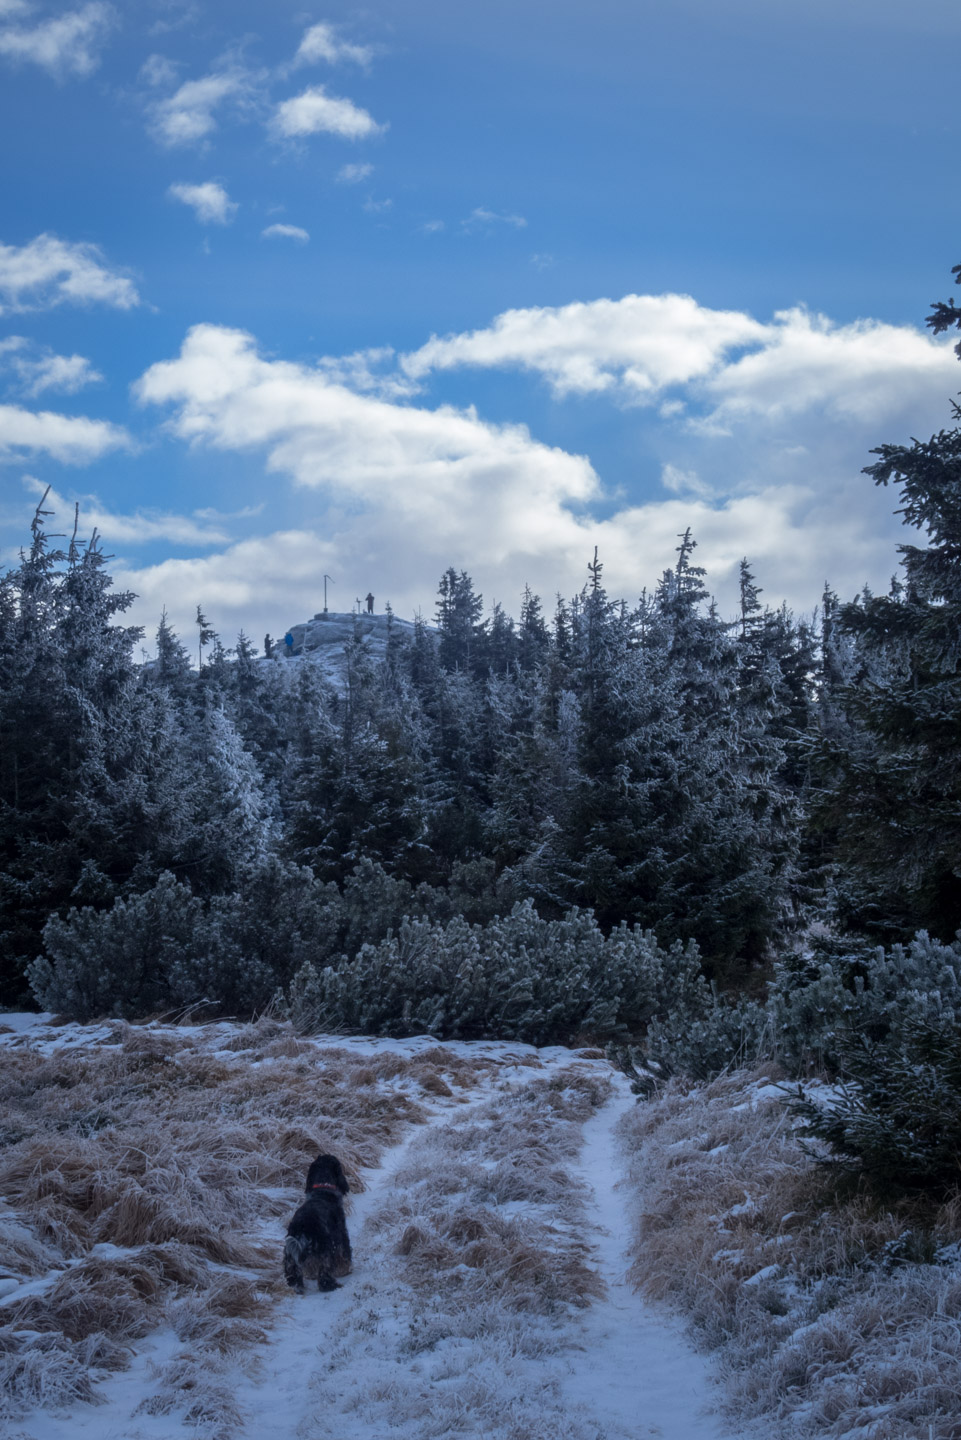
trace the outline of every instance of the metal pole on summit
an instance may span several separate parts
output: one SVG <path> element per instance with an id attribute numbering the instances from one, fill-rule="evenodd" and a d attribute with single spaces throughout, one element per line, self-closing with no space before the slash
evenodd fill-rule
<path id="1" fill-rule="evenodd" d="M 324 607 L 323 612 L 325 616 L 328 612 L 327 595 L 327 582 L 334 583 L 331 577 L 325 573 L 323 577 L 324 583 Z"/>

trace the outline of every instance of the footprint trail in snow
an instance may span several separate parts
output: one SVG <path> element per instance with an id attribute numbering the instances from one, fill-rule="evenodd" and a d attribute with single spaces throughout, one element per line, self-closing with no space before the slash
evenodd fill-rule
<path id="1" fill-rule="evenodd" d="M 437 1108 L 430 1122 L 388 1153 L 352 1209 L 351 1226 L 356 1271 L 334 1296 L 291 1297 L 264 1356 L 261 1383 L 243 1382 L 238 1391 L 250 1440 L 275 1432 L 313 1439 L 319 1414 L 345 1440 L 435 1440 L 456 1435 L 515 1440 L 724 1440 L 728 1433 L 709 1411 L 711 1388 L 706 1364 L 691 1351 L 677 1324 L 646 1306 L 625 1281 L 630 1209 L 615 1183 L 623 1168 L 613 1132 L 619 1118 L 634 1102 L 626 1081 L 602 1064 L 576 1061 L 565 1066 L 517 1070 L 474 1105 Z"/>

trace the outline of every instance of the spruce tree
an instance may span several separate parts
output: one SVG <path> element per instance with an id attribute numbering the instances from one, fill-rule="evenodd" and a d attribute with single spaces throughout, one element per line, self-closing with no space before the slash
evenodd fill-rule
<path id="1" fill-rule="evenodd" d="M 830 785 L 825 809 L 835 831 L 850 921 L 881 933 L 899 936 L 921 927 L 946 940 L 961 926 L 961 426 L 908 445 L 884 444 L 872 452 L 880 458 L 864 471 L 879 485 L 898 485 L 904 522 L 921 532 L 927 542 L 900 544 L 903 576 L 885 596 L 864 595 L 839 610 L 838 622 L 857 658 L 836 702 L 842 706 L 848 729 L 825 737 Z M 961 312 L 950 302 L 940 302 L 927 321 L 936 333 L 961 324 Z M 954 420 L 961 420 L 961 407 L 952 401 Z"/>

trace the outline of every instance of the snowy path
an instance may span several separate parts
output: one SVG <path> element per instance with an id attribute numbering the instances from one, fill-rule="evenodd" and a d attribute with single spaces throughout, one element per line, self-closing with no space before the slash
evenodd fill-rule
<path id="1" fill-rule="evenodd" d="M 590 1407 L 600 1421 L 637 1437 L 661 1437 L 665 1440 L 728 1440 L 730 1433 L 708 1409 L 714 1399 L 707 1363 L 691 1349 L 678 1322 L 664 1312 L 655 1311 L 632 1290 L 625 1277 L 631 1233 L 630 1205 L 614 1178 L 623 1172 L 623 1162 L 614 1132 L 619 1119 L 637 1103 L 626 1078 L 618 1075 L 613 1096 L 598 1114 L 584 1125 L 584 1144 L 577 1167 L 596 1197 L 592 1217 L 598 1228 L 595 1243 L 595 1262 L 607 1285 L 607 1299 L 594 1304 L 583 1323 L 583 1352 L 572 1359 L 564 1389 L 573 1402 Z"/>
<path id="2" fill-rule="evenodd" d="M 627 1194 L 616 1185 L 626 1166 L 614 1134 L 619 1119 L 635 1102 L 626 1080 L 603 1061 L 563 1051 L 500 1047 L 496 1069 L 479 1078 L 471 1095 L 423 1098 L 428 1123 L 412 1125 L 364 1176 L 367 1190 L 352 1197 L 349 1220 L 355 1271 L 335 1294 L 284 1295 L 275 1306 L 266 1343 L 229 1356 L 201 1358 L 200 1382 L 221 1405 L 211 1424 L 188 1424 L 182 1405 L 170 1414 L 148 1414 L 140 1404 L 156 1391 L 159 1371 L 185 1350 L 169 1328 L 154 1331 L 133 1349 L 130 1369 L 100 1382 L 101 1405 L 32 1413 L 14 1430 L 19 1440 L 261 1440 L 313 1440 L 320 1422 L 342 1440 L 582 1440 L 732 1440 L 710 1408 L 713 1399 L 708 1364 L 692 1350 L 676 1321 L 643 1303 L 625 1281 L 631 1220 Z M 283 1227 L 277 1222 L 278 1264 Z"/>
<path id="3" fill-rule="evenodd" d="M 281 1433 L 306 1439 L 316 1432 L 318 1413 L 345 1440 L 381 1440 L 387 1432 L 401 1440 L 427 1440 L 445 1435 L 508 1436 L 532 1440 L 731 1440 L 730 1434 L 709 1410 L 713 1398 L 707 1363 L 692 1351 L 677 1322 L 648 1308 L 624 1279 L 631 1223 L 628 1202 L 615 1183 L 624 1166 L 614 1134 L 618 1120 L 635 1102 L 626 1080 L 616 1076 L 612 1097 L 583 1125 L 583 1149 L 570 1171 L 588 1187 L 586 1230 L 591 1262 L 607 1286 L 607 1296 L 589 1307 L 547 1320 L 534 1316 L 508 1317 L 491 1302 L 483 1326 L 425 1301 L 410 1291 L 395 1255 L 398 1228 L 384 1230 L 384 1214 L 401 1201 L 407 1168 L 423 1169 L 422 1151 L 435 1154 L 490 1104 L 490 1096 L 465 1109 L 437 1107 L 428 1127 L 419 1127 L 389 1153 L 352 1210 L 351 1228 L 357 1260 L 354 1274 L 334 1296 L 290 1297 L 284 1317 L 273 1329 L 259 1384 L 243 1381 L 237 1396 L 249 1416 L 244 1433 L 251 1440 Z"/>
<path id="4" fill-rule="evenodd" d="M 364 1224 L 389 1191 L 412 1143 L 423 1134 L 423 1127 L 412 1126 L 401 1142 L 384 1153 L 380 1167 L 365 1174 L 366 1190 L 352 1198 L 348 1222 L 354 1256 L 352 1273 L 338 1291 L 327 1294 L 290 1295 L 281 1302 L 282 1313 L 271 1326 L 269 1342 L 252 1375 L 243 1377 L 237 1389 L 237 1398 L 246 1416 L 245 1433 L 252 1440 L 265 1440 L 272 1435 L 292 1437 L 301 1433 L 301 1424 L 309 1408 L 309 1384 L 317 1367 L 318 1353 L 330 1348 L 357 1304 L 357 1292 L 370 1278 L 371 1267 L 364 1242 Z M 443 1120 L 445 1112 L 437 1110 L 429 1123 L 436 1124 Z M 306 1433 L 315 1433 L 316 1425 L 306 1425 Z"/>

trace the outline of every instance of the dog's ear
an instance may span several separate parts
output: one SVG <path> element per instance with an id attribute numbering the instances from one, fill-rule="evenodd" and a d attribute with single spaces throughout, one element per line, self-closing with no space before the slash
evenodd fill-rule
<path id="1" fill-rule="evenodd" d="M 335 1160 L 336 1172 L 336 1176 L 335 1183 L 343 1195 L 349 1193 L 350 1188 L 341 1164 L 339 1160 Z"/>

